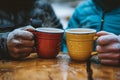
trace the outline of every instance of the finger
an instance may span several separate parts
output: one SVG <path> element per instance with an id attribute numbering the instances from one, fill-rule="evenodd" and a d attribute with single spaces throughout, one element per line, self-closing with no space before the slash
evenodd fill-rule
<path id="1" fill-rule="evenodd" d="M 32 41 L 28 40 L 20 40 L 19 43 L 16 43 L 16 48 L 17 46 L 28 47 L 33 47 L 35 45 L 35 41 L 33 39 Z"/>
<path id="2" fill-rule="evenodd" d="M 18 58 L 24 58 L 29 56 L 31 54 L 29 53 L 23 53 L 25 54 L 20 54 L 20 57 Z"/>
<path id="3" fill-rule="evenodd" d="M 35 30 L 35 28 L 30 25 L 26 26 L 18 29 L 25 30 Z"/>
<path id="4" fill-rule="evenodd" d="M 101 53 L 97 55 L 99 56 L 98 57 L 101 59 L 105 59 L 116 60 L 120 60 L 120 53 Z"/>
<path id="5" fill-rule="evenodd" d="M 18 54 L 17 53 L 12 55 L 13 59 L 21 59 L 29 56 L 30 54 L 30 53 Z"/>
<path id="6" fill-rule="evenodd" d="M 22 39 L 29 40 L 33 40 L 34 36 L 31 32 L 27 31 L 17 30 L 18 31 L 14 32 L 14 38 L 17 39 Z"/>
<path id="7" fill-rule="evenodd" d="M 33 32 L 36 30 L 34 29 L 28 28 L 30 29 L 26 29 L 26 31 Z"/>
<path id="8" fill-rule="evenodd" d="M 32 41 L 28 40 L 14 40 L 16 39 L 12 40 L 10 44 L 9 45 L 9 46 L 13 46 L 17 48 L 20 47 L 18 48 L 23 47 L 34 47 L 35 43 L 35 41 L 33 39 Z"/>
<path id="9" fill-rule="evenodd" d="M 118 43 L 113 43 L 113 44 L 101 46 L 99 45 L 97 45 L 96 50 L 97 52 L 101 53 L 104 52 L 102 53 L 107 52 L 118 52 L 119 54 L 120 50 L 120 44 Z"/>
<path id="10" fill-rule="evenodd" d="M 18 53 L 18 49 L 14 47 L 11 49 L 9 49 L 9 53 L 12 58 L 16 59 L 20 57 L 20 54 Z"/>
<path id="11" fill-rule="evenodd" d="M 33 47 L 23 47 L 21 48 L 16 48 L 18 49 L 17 52 L 18 53 L 22 53 L 20 54 L 24 53 L 22 54 L 27 53 L 31 53 L 33 51 Z"/>
<path id="12" fill-rule="evenodd" d="M 105 59 L 101 60 L 101 63 L 105 65 L 117 66 L 120 65 L 120 64 L 119 60 L 103 60 Z"/>
<path id="13" fill-rule="evenodd" d="M 115 35 L 104 35 L 106 36 L 102 36 L 97 39 L 98 44 L 101 45 L 105 45 L 109 44 L 113 42 L 119 42 L 118 37 Z"/>
<path id="14" fill-rule="evenodd" d="M 114 33 L 110 33 L 105 31 L 100 31 L 95 34 L 98 36 L 109 35 L 113 34 Z"/>
<path id="15" fill-rule="evenodd" d="M 26 47 L 22 48 L 14 48 L 13 52 L 10 54 L 15 58 L 23 58 L 28 56 L 33 50 L 33 48 L 31 47 Z"/>

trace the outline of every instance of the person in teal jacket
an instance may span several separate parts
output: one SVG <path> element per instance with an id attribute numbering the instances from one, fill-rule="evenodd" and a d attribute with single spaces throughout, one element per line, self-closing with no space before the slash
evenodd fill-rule
<path id="1" fill-rule="evenodd" d="M 101 63 L 111 65 L 119 65 L 120 63 L 120 37 L 118 36 L 116 36 L 120 34 L 120 0 L 84 0 L 86 1 L 82 2 L 76 7 L 74 12 L 69 21 L 67 29 L 68 28 L 91 28 L 97 30 L 97 35 L 100 36 L 97 41 L 98 41 L 98 45 L 96 49 L 98 52 L 99 53 L 105 53 L 103 54 L 98 54 L 98 56 L 101 61 Z M 66 51 L 65 49 L 64 47 L 64 51 Z M 108 32 L 105 32 L 103 31 L 107 31 Z M 98 32 L 101 31 L 102 31 L 102 32 Z"/>
<path id="2" fill-rule="evenodd" d="M 106 0 L 85 0 L 85 2 L 80 3 L 76 8 L 71 18 L 70 19 L 68 26 L 68 28 L 92 28 L 98 30 L 96 31 L 100 31 L 102 30 L 114 33 L 118 35 L 119 33 L 120 35 L 120 17 L 119 19 L 120 15 L 120 0 L 108 0 L 110 1 Z"/>

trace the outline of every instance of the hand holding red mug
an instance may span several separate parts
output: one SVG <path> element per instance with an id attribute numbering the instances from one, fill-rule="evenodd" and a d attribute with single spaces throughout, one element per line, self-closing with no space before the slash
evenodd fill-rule
<path id="1" fill-rule="evenodd" d="M 115 35 L 115 34 L 103 31 L 101 31 L 96 34 L 99 36 L 98 41 L 97 39 L 98 44 L 96 49 L 99 54 L 98 55 L 99 58 L 102 64 L 111 65 L 119 65 L 120 63 L 120 36 Z"/>
<path id="2" fill-rule="evenodd" d="M 8 34 L 7 43 L 8 51 L 10 55 L 13 59 L 17 59 L 24 58 L 28 56 L 29 56 L 29 54 L 33 51 L 34 47 L 34 42 L 35 44 L 34 39 L 34 35 L 30 32 L 27 30 L 33 30 L 35 29 L 31 26 L 27 26 L 25 27 L 16 29 Z"/>

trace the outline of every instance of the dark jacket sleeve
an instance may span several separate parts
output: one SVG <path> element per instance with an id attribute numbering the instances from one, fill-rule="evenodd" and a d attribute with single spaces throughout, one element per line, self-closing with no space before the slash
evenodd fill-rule
<path id="1" fill-rule="evenodd" d="M 9 32 L 5 33 L 0 33 L 0 59 L 10 59 L 10 55 L 8 54 L 7 43 L 6 45 L 7 41 L 7 37 Z"/>
<path id="2" fill-rule="evenodd" d="M 7 16 L 10 14 L 2 10 L 0 10 L 0 59 L 10 59 L 10 56 L 8 52 L 7 45 L 7 39 L 9 32 L 15 29 L 17 27 L 14 27 L 14 25 L 11 19 L 10 20 L 10 16 Z"/>

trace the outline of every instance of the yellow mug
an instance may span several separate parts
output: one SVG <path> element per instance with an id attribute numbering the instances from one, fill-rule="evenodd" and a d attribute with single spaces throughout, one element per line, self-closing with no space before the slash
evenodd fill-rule
<path id="1" fill-rule="evenodd" d="M 85 61 L 89 59 L 91 55 L 98 53 L 93 51 L 94 49 L 94 41 L 95 41 L 97 37 L 96 34 L 96 30 L 92 29 L 84 28 L 71 28 L 73 29 L 68 29 L 64 32 L 66 32 L 66 39 L 68 51 L 68 53 L 71 58 L 72 59 L 78 61 Z"/>

